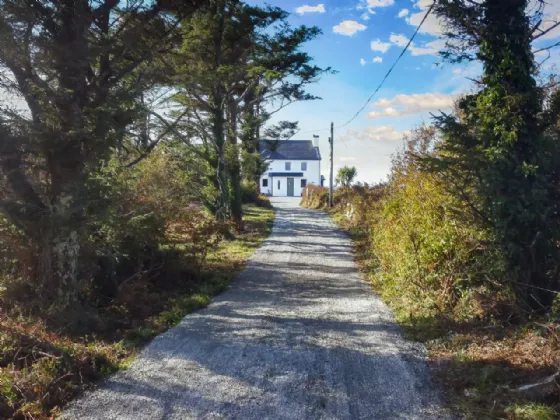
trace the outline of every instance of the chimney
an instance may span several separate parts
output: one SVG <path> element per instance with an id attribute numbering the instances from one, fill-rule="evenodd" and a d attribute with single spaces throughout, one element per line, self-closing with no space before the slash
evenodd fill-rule
<path id="1" fill-rule="evenodd" d="M 319 136 L 317 135 L 313 135 L 313 145 L 316 149 L 317 148 L 319 147 Z"/>

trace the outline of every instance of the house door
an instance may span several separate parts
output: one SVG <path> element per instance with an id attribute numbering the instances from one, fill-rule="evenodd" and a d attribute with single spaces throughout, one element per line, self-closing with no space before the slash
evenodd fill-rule
<path id="1" fill-rule="evenodd" d="M 287 196 L 294 196 L 294 178 L 287 178 Z"/>

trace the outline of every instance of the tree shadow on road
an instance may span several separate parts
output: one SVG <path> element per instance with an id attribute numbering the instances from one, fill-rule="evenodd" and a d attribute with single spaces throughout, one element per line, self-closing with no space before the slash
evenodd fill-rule
<path id="1" fill-rule="evenodd" d="M 428 374 L 422 349 L 404 339 L 388 308 L 373 295 L 371 287 L 357 274 L 348 237 L 337 229 L 324 213 L 308 210 L 278 208 L 274 231 L 227 292 L 217 297 L 210 306 L 188 316 L 180 324 L 154 340 L 139 357 L 129 371 L 119 373 L 108 380 L 103 389 L 103 405 L 95 398 L 84 398 L 77 404 L 98 418 L 109 409 L 114 418 L 276 419 L 280 420 L 315 419 L 427 419 L 448 418 L 440 410 L 440 400 Z"/>

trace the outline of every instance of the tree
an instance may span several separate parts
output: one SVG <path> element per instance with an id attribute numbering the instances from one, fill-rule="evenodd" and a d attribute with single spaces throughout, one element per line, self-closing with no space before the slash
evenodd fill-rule
<path id="1" fill-rule="evenodd" d="M 196 7 L 197 0 L 175 3 L 171 1 L 135 2 L 74 0 L 70 1 L 2 0 L 0 4 L 0 90 L 15 96 L 13 104 L 3 104 L 0 110 L 0 157 L 1 181 L 4 192 L 0 205 L 0 211 L 25 234 L 38 256 L 36 274 L 41 278 L 37 286 L 47 296 L 70 303 L 76 299 L 87 270 L 82 264 L 89 235 L 87 220 L 89 207 L 94 200 L 98 208 L 103 202 L 103 194 L 90 176 L 121 142 L 136 118 L 144 109 L 140 96 L 157 78 L 163 64 L 157 60 L 180 39 L 179 21 Z"/>
<path id="2" fill-rule="evenodd" d="M 217 202 L 210 205 L 219 220 L 224 220 L 231 217 L 238 229 L 242 229 L 241 176 L 242 160 L 248 163 L 248 169 L 261 170 L 254 157 L 258 152 L 257 140 L 260 129 L 273 113 L 295 101 L 317 99 L 305 92 L 306 85 L 316 81 L 326 70 L 310 64 L 312 58 L 299 50 L 302 44 L 318 35 L 320 31 L 316 28 L 301 27 L 293 29 L 286 22 L 288 14 L 279 8 L 250 6 L 242 2 L 233 0 L 214 0 L 183 23 L 187 34 L 177 61 L 180 69 L 176 85 L 180 92 L 174 98 L 185 110 L 192 127 L 197 131 L 195 144 L 203 144 L 204 155 L 216 169 L 214 179 L 219 192 Z"/>
<path id="3" fill-rule="evenodd" d="M 543 90 L 537 87 L 535 80 L 536 68 L 531 46 L 534 30 L 539 24 L 538 16 L 528 15 L 528 0 L 486 0 L 479 2 L 464 0 L 440 0 L 434 10 L 448 25 L 449 48 L 443 53 L 444 58 L 454 61 L 476 58 L 482 62 L 484 70 L 479 91 L 463 98 L 458 105 L 458 115 L 442 115 L 434 119 L 443 139 L 436 151 L 437 157 L 425 156 L 423 162 L 432 170 L 443 172 L 451 190 L 465 201 L 481 223 L 493 231 L 508 259 L 513 274 L 511 285 L 522 307 L 538 311 L 550 307 L 558 286 L 558 270 L 559 206 L 557 165 L 558 153 L 558 137 L 551 136 L 551 128 L 558 123 L 558 93 L 550 101 L 551 106 L 544 112 Z"/>
<path id="4" fill-rule="evenodd" d="M 357 169 L 354 167 L 343 166 L 345 167 L 340 168 L 337 174 L 336 179 L 336 183 L 342 185 L 343 188 L 349 188 L 352 184 L 354 180 L 357 175 Z"/>

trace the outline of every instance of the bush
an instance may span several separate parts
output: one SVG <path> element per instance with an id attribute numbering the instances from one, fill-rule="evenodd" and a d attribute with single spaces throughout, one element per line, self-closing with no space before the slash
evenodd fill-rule
<path id="1" fill-rule="evenodd" d="M 259 198 L 259 191 L 258 184 L 254 181 L 250 181 L 244 180 L 241 185 L 242 191 L 242 199 L 243 203 L 256 203 Z"/>
<path id="2" fill-rule="evenodd" d="M 329 191 L 327 188 L 313 185 L 309 185 L 303 190 L 302 196 L 301 205 L 308 208 L 316 209 L 325 208 L 328 206 L 329 196 Z"/>
<path id="3" fill-rule="evenodd" d="M 501 285 L 508 274 L 506 261 L 490 230 L 480 225 L 464 203 L 447 191 L 445 180 L 439 175 L 422 169 L 416 157 L 418 152 L 432 150 L 434 141 L 433 131 L 424 128 L 417 131 L 407 150 L 395 156 L 389 183 L 370 186 L 366 184 L 335 190 L 333 213 L 337 221 L 358 238 L 358 259 L 367 271 L 382 297 L 389 302 L 400 320 L 419 321 L 437 316 L 465 320 L 511 311 L 514 306 L 512 291 Z M 303 193 L 302 205 L 309 208 L 328 208 L 328 189 L 309 185 Z"/>
<path id="4" fill-rule="evenodd" d="M 376 259 L 374 279 L 386 300 L 390 300 L 398 315 L 402 317 L 428 317 L 443 313 L 463 311 L 452 315 L 462 317 L 481 316 L 497 302 L 494 287 L 496 280 L 505 277 L 505 260 L 493 242 L 490 233 L 467 221 L 462 215 L 455 212 L 457 204 L 452 196 L 445 191 L 443 181 L 436 176 L 409 166 L 406 171 L 394 173 L 388 188 L 387 196 L 383 199 L 380 212 L 375 229 L 371 233 L 371 251 Z"/>
<path id="5" fill-rule="evenodd" d="M 151 288 L 158 282 L 158 288 L 165 287 L 165 283 L 197 277 L 208 252 L 215 247 L 222 234 L 230 226 L 217 223 L 196 199 L 201 187 L 183 167 L 184 162 L 167 148 L 161 147 L 133 167 L 127 168 L 116 156 L 90 178 L 87 195 L 92 198 L 88 213 L 88 241 L 82 245 L 83 255 L 79 299 L 73 306 L 80 306 L 84 309 L 103 308 L 124 301 L 130 301 L 142 294 L 148 299 Z M 23 234 L 6 220 L 0 218 L 0 295 L 12 309 L 25 302 L 26 311 L 39 314 L 48 307 L 50 312 L 60 311 L 60 320 L 69 311 L 87 316 L 87 310 L 55 306 L 41 294 L 40 253 L 30 247 Z M 165 269 L 182 273 L 171 276 L 161 276 Z M 77 324 L 81 321 L 72 316 Z"/>

